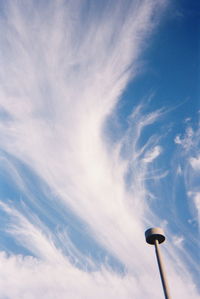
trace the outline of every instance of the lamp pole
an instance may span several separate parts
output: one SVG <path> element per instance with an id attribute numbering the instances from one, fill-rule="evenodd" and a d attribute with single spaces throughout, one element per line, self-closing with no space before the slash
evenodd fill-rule
<path id="1" fill-rule="evenodd" d="M 171 298 L 165 272 L 164 268 L 163 261 L 160 250 L 159 245 L 165 241 L 165 238 L 163 230 L 160 228 L 149 228 L 145 233 L 146 241 L 148 244 L 155 245 L 155 249 L 157 261 L 161 279 L 162 284 L 165 297 L 165 299 L 171 299 Z"/>

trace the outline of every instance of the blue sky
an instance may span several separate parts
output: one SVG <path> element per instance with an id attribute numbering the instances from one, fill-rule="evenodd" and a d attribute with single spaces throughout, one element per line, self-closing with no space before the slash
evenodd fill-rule
<path id="1" fill-rule="evenodd" d="M 162 247 L 171 291 L 173 298 L 198 298 L 200 290 L 198 283 L 200 200 L 199 174 L 200 170 L 199 83 L 199 19 L 200 9 L 198 1 L 170 1 L 166 0 L 146 1 L 129 0 L 91 1 L 1 1 L 0 68 L 0 240 L 0 298 L 105 298 L 163 298 L 162 290 L 153 248 L 145 244 L 144 231 L 151 226 L 163 227 L 168 240 Z"/>

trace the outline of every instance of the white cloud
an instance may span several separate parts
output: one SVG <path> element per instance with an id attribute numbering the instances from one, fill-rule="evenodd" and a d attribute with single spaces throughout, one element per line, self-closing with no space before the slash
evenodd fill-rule
<path id="1" fill-rule="evenodd" d="M 149 152 L 148 152 L 143 160 L 145 163 L 150 163 L 160 155 L 162 151 L 162 148 L 160 146 L 156 146 Z"/>
<path id="2" fill-rule="evenodd" d="M 182 236 L 174 236 L 173 239 L 173 241 L 176 246 L 180 246 L 181 247 L 184 240 L 184 237 Z"/>
<path id="3" fill-rule="evenodd" d="M 197 210 L 200 215 L 200 192 L 198 193 L 196 193 L 194 197 L 194 203 Z"/>
<path id="4" fill-rule="evenodd" d="M 193 205 L 195 209 L 195 213 L 196 212 L 198 216 L 199 226 L 200 224 L 200 192 L 191 192 L 190 190 L 189 195 L 190 196 L 191 196 L 193 200 Z"/>
<path id="5" fill-rule="evenodd" d="M 57 266 L 39 261 L 37 259 L 30 257 L 23 258 L 19 256 L 7 256 L 2 252 L 0 256 L 0 261 L 4 271 L 0 271 L 1 285 L 1 294 L 2 298 L 28 298 L 32 299 L 34 298 L 63 299 L 67 296 L 74 299 L 85 298 L 89 299 L 94 297 L 98 299 L 105 297 L 110 299 L 114 298 L 125 299 L 134 298 L 138 299 L 145 295 L 146 297 L 155 298 L 163 297 L 161 285 L 159 279 L 158 273 L 151 272 L 151 275 L 145 274 L 141 274 L 139 280 L 135 280 L 134 276 L 131 275 L 119 276 L 105 269 L 101 269 L 101 271 L 90 273 L 77 269 L 70 265 L 66 266 L 61 265 Z M 184 298 L 192 297 L 190 298 L 199 298 L 193 294 L 195 294 L 195 286 L 188 281 L 186 290 L 183 286 L 184 281 L 181 281 L 180 277 L 175 276 L 174 273 L 170 273 L 170 282 L 172 287 L 176 282 L 176 288 L 171 287 L 172 291 L 172 296 Z M 154 287 L 146 289 L 145 282 L 153 283 Z"/>
<path id="6" fill-rule="evenodd" d="M 199 156 L 195 158 L 196 157 L 191 157 L 189 160 L 190 163 L 192 167 L 195 171 L 199 171 L 200 169 L 200 154 Z"/>
<path id="7" fill-rule="evenodd" d="M 182 173 L 182 169 L 180 165 L 179 164 L 176 171 L 177 175 L 181 175 Z"/>
<path id="8" fill-rule="evenodd" d="M 181 164 L 181 169 L 184 180 L 185 188 L 189 198 L 188 204 L 189 204 L 192 215 L 190 215 L 194 217 L 194 209 L 196 210 L 198 215 L 199 215 L 198 208 L 198 195 L 200 191 L 199 184 L 199 178 L 198 173 L 200 169 L 200 157 L 199 153 L 200 145 L 200 129 L 199 124 L 196 128 L 188 127 L 183 135 L 183 139 L 178 136 L 176 137 L 175 142 L 180 144 L 182 147 L 181 151 L 179 151 L 179 157 L 177 157 L 177 161 Z M 198 245 L 198 236 L 192 240 Z M 193 220 L 195 224 L 196 220 Z M 181 156 L 181 161 L 179 160 Z M 197 202 L 195 201 L 197 197 Z M 200 222 L 199 216 L 198 220 Z M 191 200 L 192 197 L 192 202 Z"/>
<path id="9" fill-rule="evenodd" d="M 190 150 L 193 146 L 195 142 L 194 139 L 194 132 L 192 128 L 193 127 L 187 127 L 184 135 L 181 139 L 181 137 L 182 136 L 178 135 L 174 138 L 174 142 L 177 144 L 179 144 L 186 150 Z"/>
<path id="10" fill-rule="evenodd" d="M 138 141 L 144 128 L 159 119 L 161 110 L 145 115 L 140 108 L 132 117 L 138 120 L 134 128 L 130 128 L 116 146 L 108 144 L 102 136 L 102 129 L 107 118 L 115 106 L 128 82 L 136 73 L 135 68 L 141 51 L 154 26 L 154 15 L 160 13 L 166 1 L 126 1 L 118 1 L 118 5 L 108 2 L 104 9 L 96 2 L 87 8 L 82 1 L 55 1 L 38 2 L 8 1 L 2 23 L 0 62 L 0 102 L 10 121 L 0 121 L 0 148 L 17 159 L 19 165 L 14 167 L 10 161 L 9 173 L 14 169 L 13 178 L 28 202 L 33 199 L 39 207 L 40 200 L 36 190 L 32 199 L 19 172 L 21 163 L 27 165 L 42 183 L 46 184 L 56 196 L 48 202 L 46 209 L 57 207 L 61 214 L 68 207 L 87 225 L 89 234 L 111 254 L 120 260 L 126 269 L 126 275 L 120 276 L 108 269 L 100 268 L 93 272 L 78 269 L 62 251 L 65 246 L 69 249 L 71 255 L 80 260 L 84 258 L 79 251 L 70 242 L 70 238 L 67 234 L 60 246 L 56 243 L 53 232 L 31 212 L 2 203 L 1 207 L 5 213 L 9 215 L 9 234 L 23 246 L 33 253 L 37 258 L 25 258 L 15 255 L 7 256 L 2 254 L 1 258 L 2 266 L 0 272 L 0 293 L 9 298 L 67 298 L 97 298 L 161 298 L 157 290 L 156 270 L 152 257 L 152 252 L 144 244 L 144 221 L 150 221 L 145 196 L 147 192 L 144 181 L 147 172 L 142 159 L 145 155 L 146 163 L 152 162 L 161 152 L 156 135 L 149 139 L 142 149 L 138 147 Z M 175 269 L 169 273 L 176 285 L 173 290 L 175 296 L 181 298 L 197 298 L 197 294 L 192 285 L 192 280 L 182 262 L 184 270 L 180 278 Z M 131 179 L 131 192 L 127 191 L 124 178 L 129 170 Z M 186 276 L 189 280 L 186 287 L 184 282 Z M 126 153 L 121 157 L 124 147 Z"/>

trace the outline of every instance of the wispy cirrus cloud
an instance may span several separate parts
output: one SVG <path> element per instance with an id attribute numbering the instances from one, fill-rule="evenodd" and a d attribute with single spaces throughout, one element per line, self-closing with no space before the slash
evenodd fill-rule
<path id="1" fill-rule="evenodd" d="M 181 226 L 185 236 L 181 236 L 188 245 L 190 242 L 192 251 L 196 253 L 196 256 L 198 260 L 199 242 L 199 177 L 198 161 L 199 153 L 199 136 L 200 132 L 199 128 L 199 122 L 193 128 L 190 123 L 186 125 L 185 132 L 181 135 L 177 135 L 174 140 L 177 145 L 176 160 L 173 167 L 178 169 L 177 173 L 179 177 L 174 183 L 174 187 L 175 193 L 180 191 L 180 182 L 185 189 L 185 196 L 182 192 L 181 197 L 186 197 L 186 202 L 188 209 L 187 216 L 181 217 L 177 217 L 181 214 L 178 205 L 176 209 L 175 221 L 179 222 L 178 226 Z M 198 274 L 198 269 L 195 264 L 196 263 L 186 251 L 185 254 L 185 259 L 188 260 L 190 265 L 193 265 L 193 270 L 194 268 Z M 186 226 L 188 222 L 190 225 Z"/>
<path id="2" fill-rule="evenodd" d="M 10 255 L 1 254 L 1 262 L 8 270 L 1 272 L 2 281 L 1 294 L 10 298 L 30 298 L 40 297 L 47 298 L 77 298 L 92 298 L 98 294 L 98 298 L 106 297 L 131 298 L 159 298 L 160 294 L 157 290 L 157 270 L 150 276 L 148 272 L 153 263 L 151 253 L 146 251 L 143 234 L 145 225 L 150 222 L 151 212 L 146 200 L 147 188 L 145 181 L 150 165 L 161 154 L 160 136 L 154 135 L 142 146 L 138 143 L 144 128 L 158 121 L 161 115 L 161 110 L 144 114 L 142 107 L 137 107 L 130 117 L 130 126 L 119 141 L 113 144 L 106 134 L 104 125 L 128 83 L 137 73 L 139 56 L 154 28 L 167 1 L 109 1 L 104 3 L 80 1 L 37 1 L 7 1 L 2 4 L 3 12 L 1 16 L 2 32 L 0 36 L 1 47 L 0 58 L 0 101 L 1 113 L 0 132 L 1 136 L 0 145 L 2 152 L 1 166 L 12 178 L 13 199 L 2 196 L 1 209 L 8 218 L 4 230 L 17 243 L 13 246 L 6 245 Z M 172 294 L 182 298 L 197 298 L 197 292 L 187 269 L 174 249 L 168 251 L 171 281 L 177 281 Z M 20 257 L 15 252 L 16 244 L 28 250 L 34 257 Z M 69 232 L 72 226 L 82 231 L 83 240 L 75 239 Z M 173 252 L 179 262 L 179 270 L 173 268 L 170 257 Z M 112 258 L 108 261 L 95 258 L 95 250 Z M 84 237 L 90 240 L 83 252 Z M 76 216 L 72 221 L 67 222 L 66 217 L 72 218 L 72 214 Z M 155 222 L 161 221 L 155 214 Z M 118 266 L 114 271 L 115 262 Z M 76 281 L 80 281 L 79 288 Z"/>
<path id="3" fill-rule="evenodd" d="M 143 159 L 145 163 L 149 163 L 153 161 L 155 159 L 160 155 L 162 150 L 160 146 L 156 146 L 148 153 L 147 154 L 144 159 Z"/>
<path id="4" fill-rule="evenodd" d="M 199 137 L 200 133 L 199 124 L 198 122 L 196 129 L 194 129 L 190 126 L 186 127 L 185 133 L 183 137 L 179 136 L 179 135 L 175 137 L 175 143 L 176 143 L 180 146 L 179 152 L 184 162 L 182 168 L 185 184 L 186 189 L 188 192 L 189 197 L 193 196 L 198 198 L 199 187 L 198 178 L 200 169 L 199 154 Z M 196 205 L 197 201 L 194 199 L 193 203 L 196 207 L 198 204 Z"/>
<path id="5" fill-rule="evenodd" d="M 197 171 L 200 170 L 200 156 L 196 157 L 191 157 L 189 161 L 190 161 L 190 163 L 193 169 Z"/>

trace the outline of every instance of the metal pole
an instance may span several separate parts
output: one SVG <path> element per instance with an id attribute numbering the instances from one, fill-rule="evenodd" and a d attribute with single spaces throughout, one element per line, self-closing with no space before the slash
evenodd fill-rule
<path id="1" fill-rule="evenodd" d="M 158 265 L 161 279 L 164 293 L 165 297 L 165 299 L 171 299 L 170 292 L 169 294 L 169 289 L 167 281 L 165 272 L 162 258 L 159 246 L 159 244 L 158 240 L 155 240 L 155 249 Z"/>
<path id="2" fill-rule="evenodd" d="M 151 245 L 155 245 L 156 258 L 157 258 L 158 265 L 161 279 L 165 297 L 165 299 L 171 299 L 171 297 L 169 293 L 169 288 L 167 282 L 163 264 L 162 258 L 159 246 L 159 244 L 163 243 L 165 240 L 165 238 L 164 233 L 162 229 L 157 227 L 158 228 L 151 228 L 145 231 L 146 242 Z"/>

